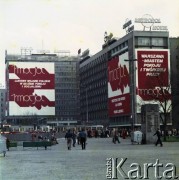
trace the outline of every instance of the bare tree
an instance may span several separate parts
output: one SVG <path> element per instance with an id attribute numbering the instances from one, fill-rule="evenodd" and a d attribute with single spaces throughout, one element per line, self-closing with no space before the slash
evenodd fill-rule
<path id="1" fill-rule="evenodd" d="M 153 85 L 154 91 L 154 92 L 156 92 L 151 95 L 154 102 L 157 102 L 159 104 L 160 116 L 163 125 L 164 135 L 164 141 L 166 141 L 166 137 L 167 123 L 170 116 L 169 116 L 172 109 L 171 92 L 171 85 L 169 81 L 168 77 L 166 77 L 166 73 L 160 73 L 160 75 L 155 77 L 154 79 L 153 77 L 151 82 L 150 83 L 152 87 Z M 158 86 L 155 85 L 157 84 Z"/>

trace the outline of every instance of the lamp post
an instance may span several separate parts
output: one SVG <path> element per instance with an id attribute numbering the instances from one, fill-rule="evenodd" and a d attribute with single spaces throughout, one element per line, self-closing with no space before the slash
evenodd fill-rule
<path id="1" fill-rule="evenodd" d="M 88 89 L 86 85 L 81 85 L 82 88 L 85 88 L 85 93 L 86 107 L 86 122 L 87 124 L 89 119 L 88 110 Z"/>
<path id="2" fill-rule="evenodd" d="M 88 89 L 86 87 L 85 92 L 86 90 L 86 121 L 88 124 Z"/>
<path id="3" fill-rule="evenodd" d="M 126 59 L 123 61 L 125 61 L 129 62 L 129 66 L 130 80 L 130 85 L 131 101 L 131 114 L 130 119 L 131 117 L 131 122 L 132 126 L 131 124 L 132 131 L 134 131 L 134 125 L 136 121 L 136 109 L 135 111 L 136 107 L 135 109 L 136 95 L 136 88 L 135 83 L 136 85 L 135 81 L 136 83 L 135 74 L 135 61 L 137 61 L 137 59 Z"/>

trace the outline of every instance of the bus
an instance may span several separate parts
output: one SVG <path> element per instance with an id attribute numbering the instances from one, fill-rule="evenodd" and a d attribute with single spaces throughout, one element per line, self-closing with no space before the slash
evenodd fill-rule
<path id="1" fill-rule="evenodd" d="M 2 133 L 5 134 L 10 134 L 12 132 L 12 128 L 11 125 L 7 124 L 3 124 L 1 130 L 1 135 Z"/>

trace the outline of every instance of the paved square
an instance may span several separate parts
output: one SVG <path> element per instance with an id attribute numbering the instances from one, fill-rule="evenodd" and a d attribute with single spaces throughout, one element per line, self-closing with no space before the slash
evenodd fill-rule
<path id="1" fill-rule="evenodd" d="M 62 139 L 58 139 L 59 144 L 53 146 L 47 150 L 43 150 L 45 149 L 40 147 L 38 151 L 36 148 L 25 148 L 24 151 L 22 146 L 18 146 L 18 148 L 13 148 L 8 151 L 5 158 L 0 154 L 0 180 L 69 180 L 105 180 L 106 178 L 107 168 L 106 163 L 107 163 L 106 159 L 111 157 L 116 158 L 127 158 L 127 160 L 122 168 L 126 172 L 130 170 L 131 163 L 139 163 L 142 168 L 144 163 L 155 163 L 157 158 L 164 166 L 164 167 L 160 169 L 159 174 L 161 175 L 164 170 L 167 163 L 173 163 L 176 167 L 176 173 L 179 177 L 179 143 L 164 143 L 164 147 L 156 147 L 152 144 L 146 145 L 131 145 L 130 139 L 121 139 L 121 143 L 117 144 L 113 144 L 111 138 L 93 138 L 87 140 L 87 150 L 81 150 L 81 146 L 77 145 L 70 150 L 67 150 L 66 142 L 64 138 L 60 138 Z M 151 167 L 149 170 L 149 179 L 154 180 L 154 171 Z M 118 179 L 124 179 L 117 173 Z"/>

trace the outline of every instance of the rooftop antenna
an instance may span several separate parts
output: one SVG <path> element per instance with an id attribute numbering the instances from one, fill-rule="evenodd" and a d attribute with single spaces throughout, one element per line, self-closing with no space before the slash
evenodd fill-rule
<path id="1" fill-rule="evenodd" d="M 44 49 L 44 43 L 42 39 L 42 49 L 38 50 L 38 54 L 39 53 L 43 54 L 50 53 L 50 50 Z"/>

